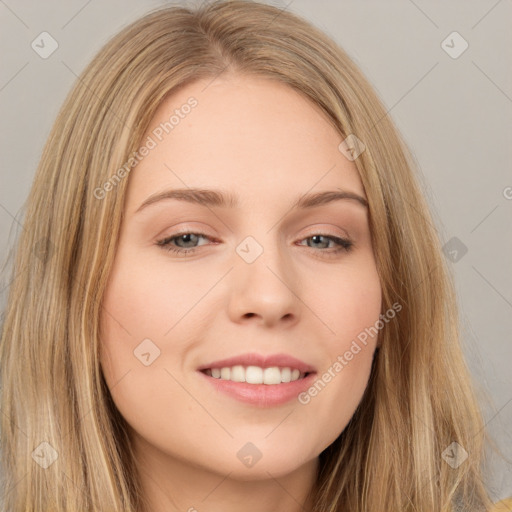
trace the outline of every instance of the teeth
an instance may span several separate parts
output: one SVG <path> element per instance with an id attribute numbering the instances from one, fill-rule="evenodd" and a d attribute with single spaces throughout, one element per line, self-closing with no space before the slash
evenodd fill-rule
<path id="1" fill-rule="evenodd" d="M 246 382 L 250 384 L 260 384 L 273 385 L 283 383 L 292 382 L 304 377 L 306 373 L 302 373 L 297 369 L 292 369 L 288 367 L 283 368 L 275 367 L 263 368 L 256 366 L 249 366 L 245 367 L 241 365 L 236 365 L 232 367 L 216 368 L 206 370 L 206 374 L 214 378 L 225 380 L 230 380 L 236 382 Z"/>

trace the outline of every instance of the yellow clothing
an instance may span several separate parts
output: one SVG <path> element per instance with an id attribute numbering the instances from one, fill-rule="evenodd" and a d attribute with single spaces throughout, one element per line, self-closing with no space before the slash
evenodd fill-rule
<path id="1" fill-rule="evenodd" d="M 509 499 L 502 500 L 494 505 L 490 512 L 512 512 L 512 498 L 507 498 Z"/>

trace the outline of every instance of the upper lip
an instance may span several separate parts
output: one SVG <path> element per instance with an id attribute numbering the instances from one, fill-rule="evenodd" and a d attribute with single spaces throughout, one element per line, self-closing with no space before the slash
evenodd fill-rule
<path id="1" fill-rule="evenodd" d="M 236 365 L 249 366 L 256 366 L 264 368 L 275 367 L 289 367 L 293 369 L 297 369 L 301 372 L 306 373 L 316 372 L 314 367 L 294 357 L 284 353 L 267 355 L 262 355 L 255 353 L 247 353 L 229 358 L 215 361 L 204 365 L 198 368 L 199 371 L 215 368 L 231 367 Z"/>

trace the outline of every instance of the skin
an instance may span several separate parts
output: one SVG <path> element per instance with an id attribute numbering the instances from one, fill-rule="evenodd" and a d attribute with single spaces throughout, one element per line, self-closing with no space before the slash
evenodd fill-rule
<path id="1" fill-rule="evenodd" d="M 337 150 L 342 138 L 318 107 L 285 84 L 258 77 L 230 75 L 191 84 L 168 97 L 155 114 L 147 135 L 193 95 L 199 104 L 131 171 L 119 244 L 106 292 L 101 327 L 101 366 L 115 403 L 129 426 L 145 492 L 154 512 L 173 510 L 227 512 L 243 509 L 247 512 L 311 510 L 312 503 L 305 499 L 316 478 L 319 454 L 339 436 L 353 415 L 367 385 L 377 338 L 373 338 L 307 405 L 294 399 L 281 406 L 255 407 L 218 392 L 196 371 L 200 365 L 248 352 L 264 354 L 288 353 L 316 367 L 319 378 L 347 351 L 360 332 L 377 322 L 381 309 L 381 288 L 372 248 L 367 209 L 355 200 L 342 200 L 303 211 L 289 208 L 298 195 L 342 188 L 367 198 L 355 164 Z M 238 195 L 239 208 L 207 207 L 174 199 L 161 200 L 136 212 L 147 197 L 165 190 L 189 187 L 216 188 Z M 177 237 L 171 245 L 182 248 L 197 247 L 191 256 L 174 255 L 155 243 L 182 230 L 207 236 L 184 240 Z M 251 265 L 238 255 L 236 247 L 250 235 L 264 250 Z M 147 337 L 160 349 L 160 356 L 146 367 L 133 352 Z M 261 459 L 249 468 L 236 455 L 248 441 L 261 452 Z M 337 244 L 329 238 L 310 238 L 317 235 L 348 237 L 355 243 L 352 252 L 332 253 Z"/>

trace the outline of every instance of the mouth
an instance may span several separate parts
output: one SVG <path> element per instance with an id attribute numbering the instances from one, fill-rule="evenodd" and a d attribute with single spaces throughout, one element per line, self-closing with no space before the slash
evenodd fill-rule
<path id="1" fill-rule="evenodd" d="M 309 372 L 301 371 L 297 368 L 272 366 L 273 367 L 263 367 L 251 365 L 246 366 L 242 365 L 207 368 L 200 370 L 204 374 L 215 379 L 226 381 L 259 385 L 276 385 L 298 381 L 303 379 L 315 372 Z"/>
<path id="2" fill-rule="evenodd" d="M 196 372 L 203 378 L 206 384 L 213 387 L 219 397 L 223 395 L 242 403 L 262 409 L 284 406 L 297 399 L 299 395 L 312 385 L 316 377 L 316 371 L 301 371 L 297 368 L 287 367 L 264 367 L 235 365 L 200 369 Z"/>

